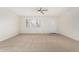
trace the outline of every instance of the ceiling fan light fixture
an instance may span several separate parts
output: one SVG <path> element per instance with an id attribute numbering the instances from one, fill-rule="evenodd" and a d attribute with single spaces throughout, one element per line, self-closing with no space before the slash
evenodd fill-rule
<path id="1" fill-rule="evenodd" d="M 49 11 L 46 9 L 40 8 L 36 11 L 39 11 L 37 12 L 44 15 L 45 14 L 44 11 Z"/>
<path id="2" fill-rule="evenodd" d="M 37 12 L 40 13 L 42 12 Z"/>

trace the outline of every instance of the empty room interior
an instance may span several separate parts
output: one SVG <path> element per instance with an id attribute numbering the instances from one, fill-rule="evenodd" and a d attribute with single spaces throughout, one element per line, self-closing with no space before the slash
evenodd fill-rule
<path id="1" fill-rule="evenodd" d="M 79 7 L 0 7 L 0 52 L 79 52 Z"/>

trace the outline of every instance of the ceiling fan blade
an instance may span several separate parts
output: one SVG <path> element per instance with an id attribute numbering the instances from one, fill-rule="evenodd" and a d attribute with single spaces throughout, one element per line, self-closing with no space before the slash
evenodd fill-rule
<path id="1" fill-rule="evenodd" d="M 38 8 L 40 9 L 36 10 L 40 12 L 42 9 L 43 8 Z"/>
<path id="2" fill-rule="evenodd" d="M 39 11 L 43 14 L 45 13 L 43 11 Z"/>

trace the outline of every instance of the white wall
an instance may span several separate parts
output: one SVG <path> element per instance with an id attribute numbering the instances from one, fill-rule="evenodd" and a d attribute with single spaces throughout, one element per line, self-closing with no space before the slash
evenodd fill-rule
<path id="1" fill-rule="evenodd" d="M 2 41 L 6 39 L 10 38 L 17 35 L 19 32 L 18 33 L 19 29 L 18 27 L 19 23 L 18 25 L 19 20 L 18 22 L 18 17 L 12 12 L 5 8 L 0 8 L 0 41 Z"/>
<path id="2" fill-rule="evenodd" d="M 50 17 L 48 16 L 44 17 L 46 16 L 38 16 L 40 17 L 36 16 L 29 16 L 25 18 L 30 19 L 34 19 L 32 20 L 39 19 L 40 21 L 40 27 L 39 28 L 37 27 L 27 27 L 26 29 L 26 19 L 23 17 L 20 18 L 21 22 L 20 20 L 21 25 L 20 29 L 20 33 L 56 33 L 57 31 L 57 22 L 56 24 L 57 20 L 55 17 L 51 17 L 50 15 Z"/>
<path id="3" fill-rule="evenodd" d="M 67 13 L 63 13 L 65 14 L 61 16 L 59 20 L 59 33 L 60 33 L 74 39 L 79 41 L 79 8 L 72 8 L 71 10 L 66 12 Z"/>

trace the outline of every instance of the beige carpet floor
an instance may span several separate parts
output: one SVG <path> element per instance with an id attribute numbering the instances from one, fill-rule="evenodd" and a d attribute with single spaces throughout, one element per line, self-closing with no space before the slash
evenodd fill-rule
<path id="1" fill-rule="evenodd" d="M 11 39 L 10 39 L 0 42 L 0 52 L 78 52 L 79 50 L 79 42 L 74 40 L 58 34 L 46 34 L 36 35 L 30 34 L 32 35 L 19 35 Z"/>

